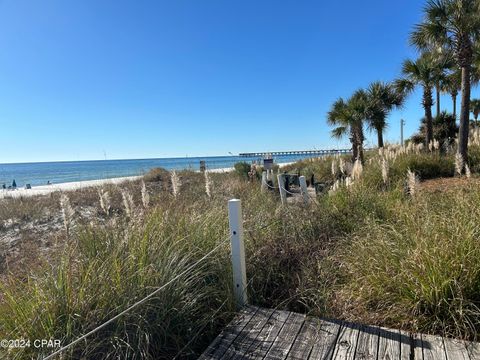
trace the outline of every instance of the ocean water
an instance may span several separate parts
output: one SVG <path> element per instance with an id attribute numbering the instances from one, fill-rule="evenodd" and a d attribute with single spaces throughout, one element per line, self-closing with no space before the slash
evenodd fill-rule
<path id="1" fill-rule="evenodd" d="M 205 160 L 207 169 L 231 168 L 236 163 L 242 161 L 250 163 L 254 160 L 261 164 L 261 158 L 233 156 L 218 156 L 216 157 L 161 158 L 155 159 L 107 160 L 85 161 L 53 162 L 0 164 L 0 184 L 11 185 L 14 179 L 18 187 L 22 187 L 29 183 L 31 186 L 44 185 L 49 181 L 53 183 L 60 183 L 141 175 L 146 173 L 153 168 L 160 167 L 170 170 L 181 170 L 186 169 L 199 170 L 200 161 Z M 283 155 L 274 157 L 274 162 L 281 164 L 311 157 L 318 157 L 318 155 Z"/>

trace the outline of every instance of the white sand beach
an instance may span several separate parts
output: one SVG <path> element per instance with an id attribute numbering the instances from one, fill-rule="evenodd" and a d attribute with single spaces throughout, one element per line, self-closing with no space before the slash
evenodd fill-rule
<path id="1" fill-rule="evenodd" d="M 62 183 L 48 185 L 34 186 L 30 189 L 23 188 L 0 190 L 0 199 L 29 197 L 40 195 L 46 195 L 58 191 L 72 191 L 89 187 L 97 187 L 109 184 L 119 184 L 128 181 L 133 181 L 142 178 L 142 174 L 138 176 L 121 177 L 113 178 L 81 181 Z M 209 169 L 208 172 L 213 173 L 223 173 L 232 171 L 235 168 L 231 167 L 229 168 Z M 278 165 L 281 167 L 288 165 L 292 163 L 283 163 Z"/>
<path id="2" fill-rule="evenodd" d="M 40 195 L 46 195 L 58 191 L 72 191 L 89 187 L 97 187 L 109 184 L 119 184 L 128 181 L 133 181 L 142 178 L 142 174 L 138 176 L 121 177 L 104 179 L 70 182 L 47 185 L 34 186 L 30 189 L 23 188 L 0 190 L 0 199 L 28 197 Z M 216 173 L 228 172 L 233 170 L 233 168 L 222 168 L 209 170 L 209 172 Z"/>
<path id="3" fill-rule="evenodd" d="M 7 198 L 14 198 L 27 197 L 39 195 L 46 195 L 56 191 L 70 191 L 77 190 L 82 188 L 100 186 L 107 184 L 118 184 L 123 182 L 137 180 L 143 176 L 131 176 L 129 177 L 120 177 L 116 178 L 92 180 L 72 182 L 38 186 L 34 186 L 30 189 L 20 188 L 13 190 L 0 190 L 0 199 Z"/>

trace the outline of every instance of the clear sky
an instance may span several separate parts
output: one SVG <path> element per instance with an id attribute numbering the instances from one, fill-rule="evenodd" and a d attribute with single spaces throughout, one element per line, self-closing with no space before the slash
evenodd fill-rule
<path id="1" fill-rule="evenodd" d="M 376 80 L 390 81 L 399 75 L 402 60 L 415 54 L 406 41 L 413 25 L 421 19 L 422 0 L 387 1 L 383 0 L 348 1 L 258 0 L 231 1 L 227 0 L 88 0 L 76 1 L 54 0 L 0 0 L 0 162 L 13 162 L 216 155 L 243 152 L 306 149 L 348 146 L 348 140 L 332 140 L 325 119 L 330 105 L 339 96 L 347 97 L 356 89 Z M 416 130 L 422 111 L 419 92 L 410 97 L 404 109 L 391 114 L 387 140 L 399 141 L 399 118 L 406 118 L 406 136 Z M 451 107 L 449 99 L 445 95 L 443 105 Z M 368 145 L 374 141 L 374 136 L 369 135 Z"/>

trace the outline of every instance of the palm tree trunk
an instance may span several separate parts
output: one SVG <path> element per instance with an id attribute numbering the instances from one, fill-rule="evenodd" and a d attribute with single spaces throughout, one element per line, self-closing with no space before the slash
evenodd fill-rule
<path id="1" fill-rule="evenodd" d="M 456 120 L 456 99 L 457 95 L 453 95 L 452 93 L 451 98 L 452 96 L 453 110 L 453 115 L 455 118 Z"/>
<path id="2" fill-rule="evenodd" d="M 462 157 L 464 162 L 466 163 L 468 155 L 468 147 L 469 125 L 470 96 L 471 87 L 470 80 L 471 67 L 468 63 L 468 65 L 462 67 L 461 98 L 460 120 L 459 133 L 458 152 Z"/>
<path id="3" fill-rule="evenodd" d="M 436 89 L 436 116 L 437 118 L 440 114 L 440 88 L 439 84 L 437 84 Z"/>
<path id="4" fill-rule="evenodd" d="M 378 128 L 375 130 L 377 131 L 378 147 L 379 148 L 383 148 L 384 146 L 383 136 L 383 132 L 382 129 Z"/>
<path id="5" fill-rule="evenodd" d="M 352 162 L 354 162 L 358 157 L 358 150 L 359 150 L 357 142 L 357 137 L 355 133 L 356 131 L 354 126 L 352 125 L 350 128 L 351 133 L 350 138 L 350 139 L 352 146 Z"/>
<path id="6" fill-rule="evenodd" d="M 351 132 L 352 154 L 352 161 L 355 162 L 358 158 L 363 164 L 363 140 L 364 140 L 362 124 L 360 123 L 361 124 L 356 124 L 351 126 Z"/>
<path id="7" fill-rule="evenodd" d="M 357 146 L 358 148 L 356 161 L 358 159 L 363 165 L 364 160 L 363 151 L 363 143 L 364 139 L 363 130 L 363 126 L 361 122 L 356 125 L 356 129 L 355 133 L 357 138 Z"/>
<path id="8" fill-rule="evenodd" d="M 426 143 L 426 147 L 429 147 L 428 146 L 433 139 L 433 127 L 432 112 L 431 107 L 433 102 L 432 97 L 432 92 L 430 88 L 428 87 L 424 87 L 423 102 L 423 107 L 424 105 L 426 124 L 425 128 L 426 132 L 425 135 Z"/>

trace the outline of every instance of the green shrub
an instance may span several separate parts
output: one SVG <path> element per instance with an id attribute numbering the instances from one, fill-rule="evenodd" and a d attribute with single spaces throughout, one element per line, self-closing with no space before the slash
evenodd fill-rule
<path id="1" fill-rule="evenodd" d="M 170 179 L 170 175 L 169 171 L 163 168 L 153 168 L 143 176 L 145 182 L 166 182 Z"/>
<path id="2" fill-rule="evenodd" d="M 454 175 L 455 168 L 453 156 L 445 156 L 437 153 L 431 153 L 411 154 L 399 158 L 392 167 L 392 176 L 404 177 L 408 169 L 409 169 L 417 174 L 421 180 L 443 177 L 450 177 Z"/>
<path id="3" fill-rule="evenodd" d="M 331 182 L 335 179 L 332 174 L 332 166 L 331 166 L 333 158 L 335 157 L 329 156 L 328 157 L 316 158 L 302 160 L 284 167 L 283 169 L 288 172 L 293 173 L 298 173 L 304 176 L 309 180 L 313 174 L 316 182 Z M 344 158 L 348 161 L 351 159 Z"/>
<path id="4" fill-rule="evenodd" d="M 249 177 L 249 175 L 248 175 L 251 170 L 251 164 L 250 164 L 246 162 L 239 162 L 234 164 L 234 167 L 236 174 L 243 178 L 248 179 Z"/>
<path id="5" fill-rule="evenodd" d="M 454 176 L 455 167 L 453 155 L 444 155 L 437 152 L 425 152 L 417 154 L 413 153 L 399 155 L 396 159 L 387 161 L 388 167 L 388 181 L 385 185 L 382 175 L 382 161 L 380 157 L 372 158 L 372 161 L 366 164 L 362 176 L 362 182 L 376 190 L 396 189 L 403 188 L 406 181 L 407 171 L 410 170 L 416 174 L 421 181 L 431 179 L 445 177 L 450 177 Z"/>
<path id="6" fill-rule="evenodd" d="M 480 173 L 480 146 L 471 146 L 469 147 L 468 158 L 468 163 L 471 171 L 476 173 Z"/>
<path id="7" fill-rule="evenodd" d="M 456 118 L 453 114 L 443 111 L 437 116 L 432 119 L 433 133 L 433 138 L 439 141 L 443 145 L 448 145 L 452 144 L 457 135 L 458 131 L 458 127 L 456 124 Z M 426 123 L 425 118 L 421 118 L 421 125 L 417 133 L 412 135 L 411 140 L 412 141 L 417 144 L 421 143 L 425 143 Z"/>

